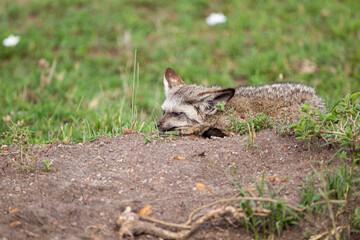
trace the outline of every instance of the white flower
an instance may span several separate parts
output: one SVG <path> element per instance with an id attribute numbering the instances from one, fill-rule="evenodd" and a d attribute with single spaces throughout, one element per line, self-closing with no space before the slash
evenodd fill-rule
<path id="1" fill-rule="evenodd" d="M 5 38 L 2 43 L 4 43 L 2 44 L 6 47 L 12 47 L 16 46 L 19 42 L 20 40 L 20 36 L 17 36 L 10 34 L 9 37 Z"/>
<path id="2" fill-rule="evenodd" d="M 220 23 L 225 23 L 227 19 L 225 15 L 222 13 L 211 13 L 206 19 L 207 24 L 211 26 L 213 26 Z"/>
<path id="3" fill-rule="evenodd" d="M 282 80 L 283 80 L 283 73 L 280 73 L 279 75 L 279 79 Z"/>

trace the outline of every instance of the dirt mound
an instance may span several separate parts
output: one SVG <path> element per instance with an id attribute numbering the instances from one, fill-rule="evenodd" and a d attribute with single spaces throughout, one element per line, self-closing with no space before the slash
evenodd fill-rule
<path id="1" fill-rule="evenodd" d="M 153 217 L 166 221 L 178 223 L 185 221 L 190 212 L 196 208 L 216 200 L 231 197 L 238 192 L 237 187 L 228 179 L 232 179 L 244 188 L 251 185 L 265 173 L 271 179 L 270 184 L 276 189 L 282 186 L 279 195 L 282 200 L 298 203 L 300 199 L 299 191 L 306 177 L 314 168 L 319 168 L 319 162 L 329 160 L 336 151 L 325 147 L 314 147 L 309 152 L 305 143 L 290 136 L 282 137 L 267 129 L 256 135 L 254 150 L 247 150 L 247 144 L 243 136 L 234 136 L 221 139 L 209 139 L 189 137 L 163 141 L 155 140 L 145 145 L 143 136 L 138 133 L 111 138 L 103 137 L 91 143 L 79 144 L 65 144 L 60 142 L 47 146 L 38 159 L 33 173 L 19 174 L 19 170 L 12 168 L 5 154 L 0 156 L 0 208 L 1 212 L 0 225 L 0 239 L 32 239 L 36 237 L 43 239 L 96 239 L 96 235 L 102 239 L 117 239 L 115 223 L 118 215 L 128 206 L 136 212 L 148 205 L 152 206 Z M 242 236 L 242 239 L 252 238 L 243 227 L 235 228 L 223 221 L 218 220 L 203 226 L 190 239 L 227 239 Z M 285 233 L 284 238 L 302 239 L 302 228 Z M 41 170 L 44 160 L 55 161 L 50 172 Z M 140 235 L 138 239 L 156 239 L 148 235 Z M 196 188 L 198 183 L 204 184 L 206 189 Z"/>

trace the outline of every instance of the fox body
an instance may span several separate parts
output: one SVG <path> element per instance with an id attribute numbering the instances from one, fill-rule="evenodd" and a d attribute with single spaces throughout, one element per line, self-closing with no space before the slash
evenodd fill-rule
<path id="1" fill-rule="evenodd" d="M 206 87 L 195 85 L 186 85 L 173 69 L 167 68 L 164 75 L 164 80 L 166 99 L 162 106 L 164 114 L 157 124 L 159 131 L 179 131 L 183 134 L 190 134 L 208 136 L 225 136 L 230 134 L 231 124 L 225 112 L 231 110 L 234 115 L 236 120 L 243 121 L 258 113 L 264 113 L 276 124 L 290 124 L 300 119 L 300 115 L 302 115 L 301 106 L 306 102 L 310 102 L 312 111 L 316 108 L 323 113 L 327 110 L 321 98 L 316 95 L 314 89 L 308 86 L 295 83 L 278 83 L 256 87 L 246 87 L 242 86 L 235 88 Z M 215 106 L 224 103 L 224 111 L 220 110 Z"/>

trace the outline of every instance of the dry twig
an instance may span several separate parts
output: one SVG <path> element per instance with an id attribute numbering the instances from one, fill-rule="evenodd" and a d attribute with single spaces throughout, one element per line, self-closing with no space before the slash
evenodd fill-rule
<path id="1" fill-rule="evenodd" d="M 230 215 L 236 219 L 244 218 L 245 216 L 242 209 L 230 205 L 237 201 L 247 200 L 265 202 L 279 203 L 278 200 L 268 198 L 252 197 L 240 197 L 236 196 L 229 199 L 222 199 L 195 209 L 189 216 L 187 221 L 183 224 L 169 223 L 146 216 L 144 216 L 133 213 L 129 207 L 122 213 L 120 215 L 117 220 L 117 224 L 120 228 L 118 233 L 119 235 L 119 239 L 122 239 L 125 234 L 133 238 L 134 235 L 144 234 L 144 233 L 167 239 L 179 239 L 186 238 L 200 227 L 204 223 L 212 219 L 223 217 Z M 259 216 L 266 216 L 270 214 L 271 210 L 259 207 L 253 209 L 254 215 Z M 218 204 L 222 204 L 222 206 L 211 210 L 201 215 L 195 216 L 195 214 L 204 209 Z M 179 231 L 171 231 L 155 225 L 153 223 L 159 224 L 168 227 L 183 229 Z M 284 203 L 290 208 L 296 211 L 303 211 L 303 209 L 294 206 L 288 203 Z"/>

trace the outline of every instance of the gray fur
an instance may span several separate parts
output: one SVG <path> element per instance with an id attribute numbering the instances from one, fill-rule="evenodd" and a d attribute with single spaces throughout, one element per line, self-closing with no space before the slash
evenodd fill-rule
<path id="1" fill-rule="evenodd" d="M 185 85 L 179 76 L 179 83 L 170 88 L 165 76 L 164 80 L 165 84 L 166 99 L 162 106 L 165 114 L 158 122 L 158 126 L 160 131 L 174 130 L 178 130 L 185 134 L 189 134 L 202 135 L 210 129 L 217 129 L 225 135 L 230 134 L 230 123 L 223 111 L 217 110 L 215 106 L 218 102 L 225 102 L 225 111 L 232 109 L 238 121 L 243 121 L 260 112 L 264 113 L 277 124 L 284 124 L 288 125 L 298 120 L 302 114 L 301 107 L 305 102 L 310 102 L 312 110 L 316 108 L 323 113 L 327 111 L 324 103 L 321 98 L 316 95 L 314 89 L 308 86 L 296 83 L 278 83 L 256 87 L 251 87 L 253 86 L 222 89 L 216 86 L 211 88 L 195 85 Z M 175 72 L 171 69 L 172 77 Z"/>

